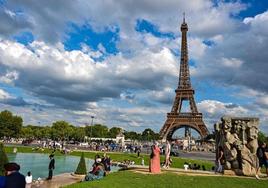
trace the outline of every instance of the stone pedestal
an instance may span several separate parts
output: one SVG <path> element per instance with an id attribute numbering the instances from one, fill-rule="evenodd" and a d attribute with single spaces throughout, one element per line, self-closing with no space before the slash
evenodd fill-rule
<path id="1" fill-rule="evenodd" d="M 256 154 L 258 143 L 257 141 L 258 135 L 259 118 L 241 117 L 234 117 L 224 116 L 219 123 L 215 124 L 216 148 L 216 160 L 220 159 L 220 153 L 223 152 L 223 156 L 220 160 L 224 168 L 224 174 L 233 174 L 240 175 L 251 176 L 255 175 L 258 167 L 258 160 Z"/>

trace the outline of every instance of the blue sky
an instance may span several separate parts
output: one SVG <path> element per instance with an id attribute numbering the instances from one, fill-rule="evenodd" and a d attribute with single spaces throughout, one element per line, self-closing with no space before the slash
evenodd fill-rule
<path id="1" fill-rule="evenodd" d="M 103 3 L 96 1 L 72 0 L 46 1 L 21 1 L 0 1 L 0 106 L 2 110 L 7 109 L 23 117 L 25 125 L 30 124 L 50 125 L 56 120 L 65 120 L 77 126 L 81 126 L 91 121 L 90 116 L 95 115 L 95 122 L 104 124 L 109 127 L 118 126 L 128 130 L 142 131 L 147 127 L 159 132 L 165 120 L 167 114 L 171 109 L 178 81 L 180 52 L 180 25 L 182 21 L 182 13 L 186 11 L 186 20 L 189 28 L 188 37 L 189 59 L 192 85 L 196 91 L 195 97 L 198 108 L 203 114 L 206 125 L 211 131 L 214 125 L 224 114 L 243 116 L 258 116 L 261 121 L 261 129 L 268 134 L 268 106 L 267 61 L 268 57 L 267 53 L 263 53 L 268 47 L 268 2 L 260 0 L 240 1 L 205 0 L 193 1 L 173 0 L 161 1 L 147 0 L 111 1 Z"/>

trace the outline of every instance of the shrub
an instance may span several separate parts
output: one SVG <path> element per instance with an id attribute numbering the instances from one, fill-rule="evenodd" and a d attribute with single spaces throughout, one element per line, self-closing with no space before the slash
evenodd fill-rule
<path id="1" fill-rule="evenodd" d="M 1 176 L 5 175 L 4 164 L 8 163 L 8 159 L 5 151 L 3 143 L 0 143 L 0 176 Z"/>
<path id="2" fill-rule="evenodd" d="M 87 173 L 86 164 L 84 156 L 84 153 L 82 153 L 81 156 L 79 163 L 75 172 L 75 174 L 83 175 Z"/>

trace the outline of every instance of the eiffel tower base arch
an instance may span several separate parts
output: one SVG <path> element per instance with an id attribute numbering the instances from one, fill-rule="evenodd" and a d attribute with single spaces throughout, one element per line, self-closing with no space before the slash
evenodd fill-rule
<path id="1" fill-rule="evenodd" d="M 206 137 L 209 133 L 209 132 L 202 119 L 202 115 L 201 113 L 193 114 L 191 113 L 182 115 L 182 114 L 173 115 L 170 113 L 168 113 L 166 122 L 160 132 L 160 136 L 163 142 L 164 142 L 167 140 L 172 140 L 172 136 L 176 130 L 186 126 L 191 128 L 195 130 L 200 134 L 201 138 L 202 138 Z"/>

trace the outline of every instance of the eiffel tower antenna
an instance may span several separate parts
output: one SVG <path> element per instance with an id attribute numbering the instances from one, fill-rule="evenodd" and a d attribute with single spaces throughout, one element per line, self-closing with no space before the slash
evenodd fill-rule
<path id="1" fill-rule="evenodd" d="M 175 131 L 180 128 L 187 127 L 194 129 L 199 133 L 202 138 L 209 134 L 208 130 L 206 126 L 203 121 L 202 113 L 199 113 L 194 99 L 194 94 L 195 92 L 191 85 L 189 68 L 188 57 L 187 36 L 188 26 L 185 20 L 185 13 L 183 13 L 183 22 L 180 29 L 182 34 L 181 39 L 181 47 L 180 68 L 179 81 L 177 89 L 175 91 L 176 95 L 174 101 L 173 106 L 170 113 L 167 113 L 167 118 L 165 123 L 160 131 L 160 136 L 164 142 L 164 140 L 172 140 L 172 136 Z M 190 108 L 190 112 L 181 112 L 183 101 L 188 101 Z"/>

